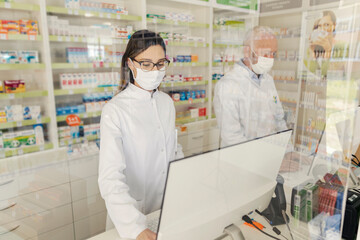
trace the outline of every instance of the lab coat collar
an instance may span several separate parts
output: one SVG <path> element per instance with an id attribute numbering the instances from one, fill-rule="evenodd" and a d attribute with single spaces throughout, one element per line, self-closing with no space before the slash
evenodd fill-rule
<path id="1" fill-rule="evenodd" d="M 156 89 L 152 92 L 147 91 L 138 87 L 135 85 L 131 83 L 130 83 L 128 87 L 129 91 L 130 94 L 137 99 L 142 100 L 149 100 L 154 97 L 158 95 L 158 89 Z"/>
<path id="2" fill-rule="evenodd" d="M 259 86 L 261 85 L 261 81 L 263 80 L 264 76 L 264 74 L 260 74 L 259 77 L 250 69 L 244 64 L 243 59 L 241 59 L 238 63 L 239 65 L 247 70 L 249 74 L 249 76 L 253 81 L 254 82 Z"/>

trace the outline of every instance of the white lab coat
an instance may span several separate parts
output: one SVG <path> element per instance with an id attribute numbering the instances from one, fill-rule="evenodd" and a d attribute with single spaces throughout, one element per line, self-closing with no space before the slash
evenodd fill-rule
<path id="1" fill-rule="evenodd" d="M 146 219 L 145 215 L 156 210 L 160 209 L 163 195 L 169 161 L 174 159 L 175 151 L 175 111 L 172 99 L 165 93 L 158 91 L 150 93 L 131 84 L 126 89 L 117 95 L 108 103 L 104 106 L 101 117 L 101 135 L 99 169 L 99 177 L 98 181 L 101 194 L 104 199 L 109 215 L 119 234 L 123 238 L 136 238 L 146 227 Z"/>
<path id="2" fill-rule="evenodd" d="M 275 87 L 273 79 L 269 74 L 264 74 L 260 76 L 260 84 L 253 79 L 258 77 L 241 62 L 234 65 L 234 68 L 230 71 L 216 84 L 214 98 L 214 108 L 216 115 L 218 125 L 221 135 L 221 147 L 232 145 L 241 142 L 287 129 L 284 119 L 284 112 Z"/>

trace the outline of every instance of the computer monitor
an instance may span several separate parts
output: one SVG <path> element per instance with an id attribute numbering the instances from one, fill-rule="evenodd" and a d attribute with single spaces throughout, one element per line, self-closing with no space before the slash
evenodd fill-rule
<path id="1" fill-rule="evenodd" d="M 225 227 L 235 223 L 241 223 L 242 216 L 256 209 L 263 211 L 268 205 L 273 195 L 276 184 L 276 178 L 288 144 L 292 131 L 288 130 L 283 132 L 271 135 L 214 151 L 180 160 L 171 162 L 169 167 L 159 226 L 157 240 L 205 240 L 214 239 L 221 235 Z"/>

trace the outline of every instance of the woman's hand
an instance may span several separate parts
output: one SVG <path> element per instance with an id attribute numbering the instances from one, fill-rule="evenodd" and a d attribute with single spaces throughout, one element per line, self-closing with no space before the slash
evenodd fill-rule
<path id="1" fill-rule="evenodd" d="M 150 230 L 148 229 L 146 229 L 138 235 L 136 239 L 137 240 L 156 240 L 156 234 Z"/>
<path id="2" fill-rule="evenodd" d="M 311 41 L 310 44 L 312 50 L 314 51 L 316 45 L 320 46 L 324 48 L 324 52 L 322 54 L 321 52 L 321 57 L 328 58 L 330 58 L 331 54 L 332 46 L 332 38 L 331 36 L 321 37 L 322 36 L 318 37 L 316 41 Z"/>

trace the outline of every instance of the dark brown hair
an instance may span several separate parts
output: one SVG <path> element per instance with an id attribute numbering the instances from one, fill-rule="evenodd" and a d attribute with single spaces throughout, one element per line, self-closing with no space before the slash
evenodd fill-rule
<path id="1" fill-rule="evenodd" d="M 131 37 L 128 43 L 124 54 L 122 58 L 121 65 L 121 83 L 120 85 L 123 90 L 126 87 L 128 83 L 127 79 L 129 78 L 130 83 L 134 83 L 134 78 L 129 68 L 127 63 L 129 58 L 133 60 L 137 56 L 143 52 L 151 46 L 160 45 L 163 49 L 166 56 L 166 47 L 164 42 L 160 35 L 154 32 L 144 29 L 146 30 L 140 30 L 135 32 Z M 127 78 L 127 74 L 130 76 Z"/>

